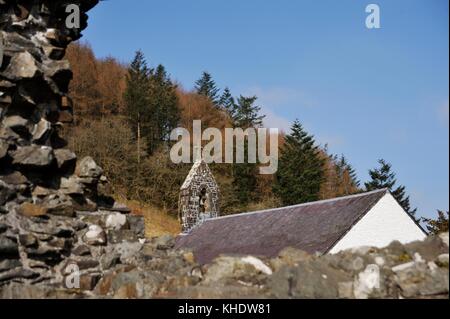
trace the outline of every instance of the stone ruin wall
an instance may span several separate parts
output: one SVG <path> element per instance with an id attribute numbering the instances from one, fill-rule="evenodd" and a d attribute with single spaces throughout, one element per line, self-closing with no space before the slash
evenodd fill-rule
<path id="1" fill-rule="evenodd" d="M 180 192 L 179 209 L 180 220 L 183 232 L 188 232 L 207 218 L 214 218 L 219 216 L 220 207 L 219 203 L 220 193 L 218 186 L 207 164 L 203 162 L 195 163 L 192 169 L 182 187 Z M 201 216 L 200 211 L 200 194 L 202 189 L 206 189 L 209 199 L 210 210 L 208 216 Z"/>
<path id="2" fill-rule="evenodd" d="M 72 121 L 72 103 L 68 95 L 68 89 L 72 74 L 68 61 L 64 59 L 65 50 L 69 43 L 82 37 L 80 31 L 87 26 L 87 15 L 84 13 L 97 4 L 98 0 L 56 1 L 20 1 L 0 0 L 0 27 L 4 50 L 3 62 L 0 71 L 0 203 L 3 210 L 11 210 L 22 203 L 30 202 L 48 207 L 55 214 L 72 215 L 75 210 L 96 210 L 101 198 L 98 192 L 106 180 L 101 169 L 89 158 L 78 162 L 79 166 L 76 172 L 77 156 L 66 148 L 66 142 L 57 134 L 61 126 Z M 80 19 L 80 29 L 66 29 L 66 7 L 70 4 L 77 4 L 82 12 Z"/>
<path id="3" fill-rule="evenodd" d="M 90 156 L 79 160 L 57 133 L 63 125 L 72 121 L 72 103 L 68 95 L 68 89 L 72 74 L 68 61 L 64 59 L 65 51 L 69 43 L 81 38 L 81 32 L 87 25 L 87 11 L 97 4 L 99 0 L 0 0 L 0 26 L 3 54 L 0 69 L 0 287 L 11 282 L 29 284 L 45 283 L 60 286 L 73 264 L 81 270 L 85 289 L 92 288 L 109 266 L 100 263 L 102 259 L 113 255 L 117 245 L 125 241 L 132 243 L 145 236 L 143 218 L 130 215 L 128 209 L 115 203 L 113 199 L 107 196 L 107 181 L 101 169 Z M 81 10 L 80 29 L 67 29 L 66 24 L 66 7 L 70 4 L 76 4 Z"/>

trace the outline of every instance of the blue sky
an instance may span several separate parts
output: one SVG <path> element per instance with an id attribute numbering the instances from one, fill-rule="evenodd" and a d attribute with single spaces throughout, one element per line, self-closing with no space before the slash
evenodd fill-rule
<path id="1" fill-rule="evenodd" d="M 130 61 L 137 49 L 142 49 L 152 65 L 163 63 L 171 74 L 184 88 L 190 89 L 203 70 L 211 72 L 220 87 L 229 86 L 234 94 L 257 94 L 264 111 L 268 116 L 266 125 L 287 129 L 296 117 L 322 144 L 328 143 L 331 152 L 346 155 L 356 169 L 362 182 L 368 179 L 367 169 L 377 166 L 377 159 L 383 158 L 392 163 L 400 183 L 406 185 L 413 204 L 419 208 L 419 215 L 432 216 L 436 209 L 448 210 L 449 202 L 449 33 L 449 2 L 445 0 L 397 0 L 393 1 L 327 0 L 229 0 L 225 1 L 211 0 L 111 0 L 101 3 L 90 12 L 90 26 L 85 32 L 85 37 L 99 57 L 111 55 L 124 62 Z M 370 30 L 365 27 L 366 5 L 377 2 L 381 10 L 381 29 Z"/>

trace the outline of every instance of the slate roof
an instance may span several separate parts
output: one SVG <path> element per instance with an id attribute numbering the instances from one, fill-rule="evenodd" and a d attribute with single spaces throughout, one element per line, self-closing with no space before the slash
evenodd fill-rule
<path id="1" fill-rule="evenodd" d="M 250 213 L 226 216 L 208 220 L 188 234 L 178 236 L 176 243 L 176 248 L 185 248 L 193 250 L 198 262 L 202 264 L 208 263 L 221 254 L 234 255 L 248 255 L 263 256 L 271 258 L 277 256 L 280 251 L 287 247 L 297 248 L 310 253 L 327 253 L 346 233 L 385 195 L 390 191 L 383 189 L 366 193 L 333 199 Z"/>

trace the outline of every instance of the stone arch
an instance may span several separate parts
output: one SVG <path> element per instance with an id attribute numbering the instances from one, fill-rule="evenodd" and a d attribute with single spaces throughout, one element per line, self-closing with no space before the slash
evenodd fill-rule
<path id="1" fill-rule="evenodd" d="M 219 198 L 218 199 L 218 194 L 216 188 L 212 187 L 210 184 L 202 183 L 199 187 L 192 192 L 193 196 L 198 197 L 202 196 L 202 190 L 205 190 L 206 194 L 204 195 L 208 197 L 209 205 L 209 212 L 212 213 L 218 212 L 218 208 L 217 205 Z M 218 217 L 216 216 L 210 216 L 213 217 Z"/>

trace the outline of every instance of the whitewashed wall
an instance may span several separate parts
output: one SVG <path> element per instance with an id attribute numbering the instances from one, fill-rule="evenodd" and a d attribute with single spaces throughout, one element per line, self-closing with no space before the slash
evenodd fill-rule
<path id="1" fill-rule="evenodd" d="M 423 240 L 426 236 L 422 231 L 407 214 L 394 198 L 391 194 L 386 194 L 336 245 L 331 249 L 330 253 L 333 254 L 345 249 L 362 246 L 384 247 L 390 244 L 392 241 L 397 240 L 403 243 L 407 243 L 418 240 Z"/>

